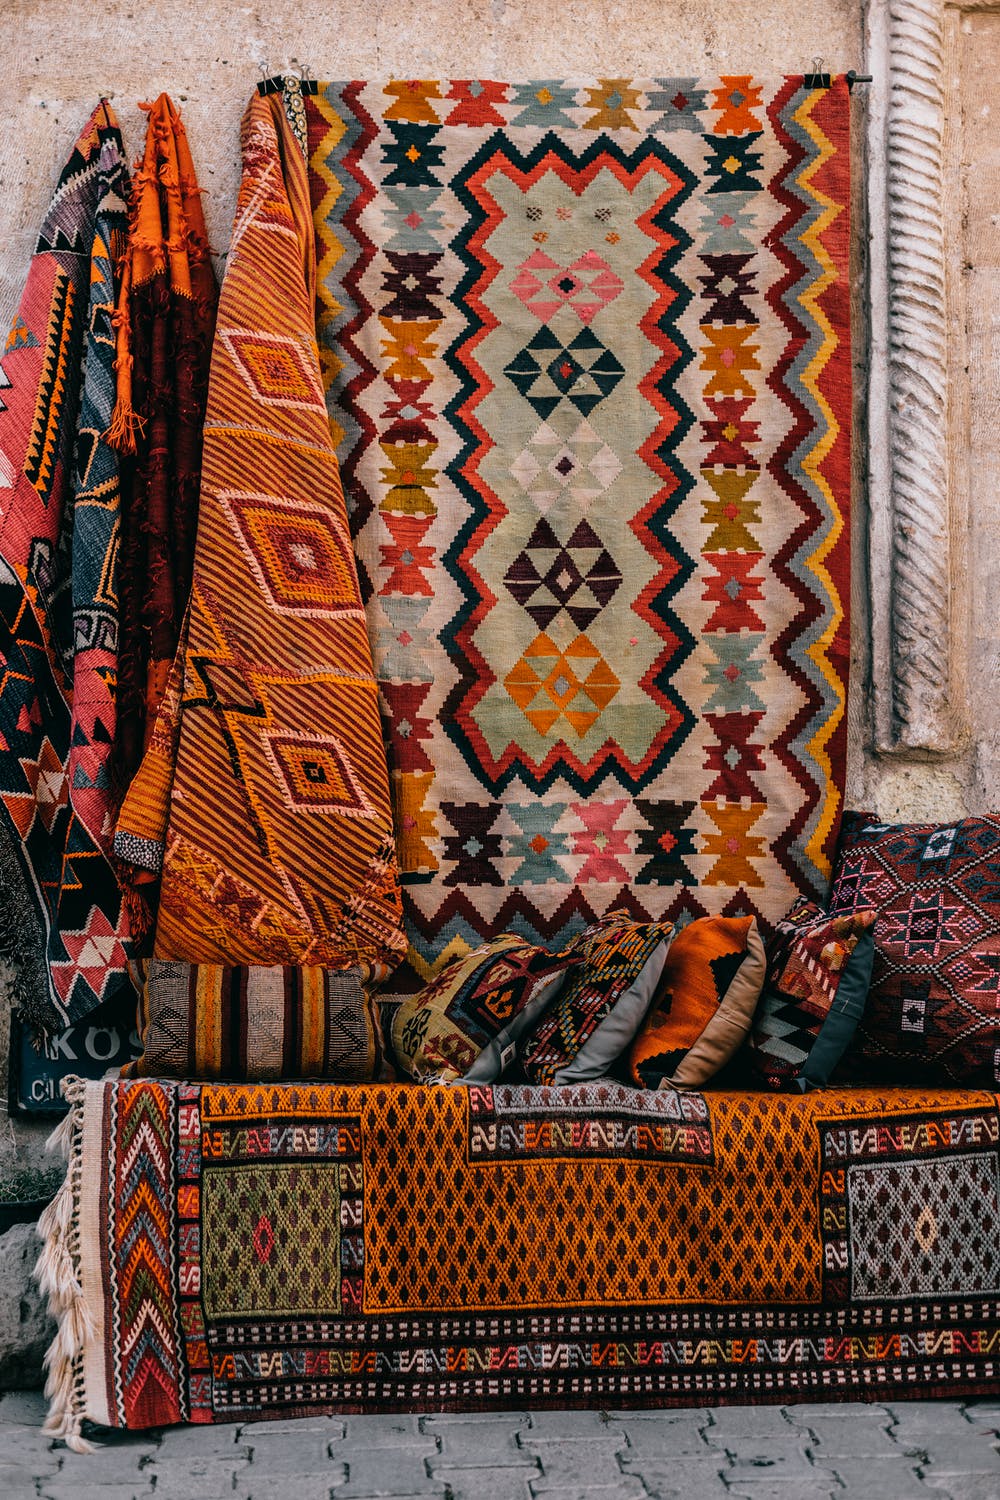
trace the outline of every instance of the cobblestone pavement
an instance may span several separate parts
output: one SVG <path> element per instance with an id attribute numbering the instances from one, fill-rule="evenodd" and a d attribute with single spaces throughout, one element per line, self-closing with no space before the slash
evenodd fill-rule
<path id="1" fill-rule="evenodd" d="M 151 1496 L 158 1500 L 309 1500 L 429 1500 L 714 1500 L 823 1500 L 848 1496 L 868 1500 L 1000 1500 L 1000 1402 L 919 1402 L 894 1405 L 824 1404 L 762 1408 L 739 1407 L 610 1413 L 598 1411 L 330 1418 L 168 1429 L 152 1434 L 114 1436 L 92 1456 L 76 1455 L 42 1436 L 43 1400 L 37 1393 L 13 1393 L 0 1398 L 0 1497 L 7 1500 L 123 1500 Z"/>

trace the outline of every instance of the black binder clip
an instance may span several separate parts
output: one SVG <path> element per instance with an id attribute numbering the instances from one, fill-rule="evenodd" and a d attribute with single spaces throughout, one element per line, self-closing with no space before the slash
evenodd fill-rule
<path id="1" fill-rule="evenodd" d="M 830 89 L 832 82 L 832 76 L 828 73 L 823 72 L 823 59 L 820 55 L 812 59 L 812 72 L 804 75 L 804 86 L 807 90 Z"/>

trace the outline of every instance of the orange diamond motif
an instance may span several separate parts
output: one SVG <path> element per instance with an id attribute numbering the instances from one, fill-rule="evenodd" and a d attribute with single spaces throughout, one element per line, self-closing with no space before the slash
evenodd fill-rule
<path id="1" fill-rule="evenodd" d="M 363 618 L 351 544 L 329 511 L 321 505 L 287 501 L 272 495 L 219 491 L 216 495 L 228 516 L 241 549 L 261 586 L 278 612 L 311 618 L 330 616 Z"/>
<path id="2" fill-rule="evenodd" d="M 376 817 L 376 811 L 358 781 L 341 740 L 305 734 L 270 734 L 265 737 L 265 749 L 281 788 L 286 805 L 297 811 L 320 814 L 335 814 L 359 818 Z"/>
<path id="3" fill-rule="evenodd" d="M 324 405 L 318 371 L 301 346 L 292 339 L 277 335 L 220 328 L 218 337 L 228 350 L 238 372 L 253 394 L 263 402 L 272 405 L 299 408 L 311 408 Z"/>
<path id="4" fill-rule="evenodd" d="M 579 738 L 584 735 L 620 690 L 620 682 L 592 642 L 582 633 L 562 652 L 547 634 L 540 633 L 505 679 L 508 692 L 540 734 L 547 735 L 562 718 Z"/>

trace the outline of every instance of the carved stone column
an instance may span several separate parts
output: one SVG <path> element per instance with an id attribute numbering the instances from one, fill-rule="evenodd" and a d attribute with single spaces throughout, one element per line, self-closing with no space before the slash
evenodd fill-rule
<path id="1" fill-rule="evenodd" d="M 961 728 L 961 707 L 956 704 L 949 501 L 947 352 L 947 297 L 942 177 L 944 124 L 942 23 L 944 0 L 868 0 L 869 71 L 874 75 L 869 105 L 872 354 L 869 393 L 872 630 L 875 748 L 882 751 L 946 751 L 954 745 Z"/>

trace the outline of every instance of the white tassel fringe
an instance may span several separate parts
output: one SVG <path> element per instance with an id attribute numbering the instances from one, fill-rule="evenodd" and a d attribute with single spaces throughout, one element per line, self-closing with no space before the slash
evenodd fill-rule
<path id="1" fill-rule="evenodd" d="M 64 1079 L 61 1090 L 71 1108 L 47 1141 L 47 1150 L 62 1154 L 68 1164 L 65 1181 L 39 1220 L 38 1232 L 44 1243 L 34 1273 L 57 1325 L 57 1333 L 43 1361 L 48 1372 L 45 1393 L 50 1405 L 43 1431 L 64 1442 L 71 1449 L 85 1454 L 95 1449 L 80 1433 L 85 1412 L 83 1357 L 86 1340 L 94 1335 L 93 1323 L 84 1302 L 80 1278 L 79 1212 L 82 1168 L 82 1146 L 85 1081 L 75 1076 Z"/>

